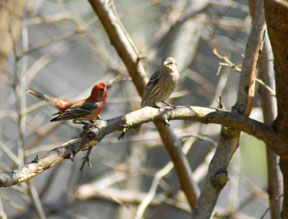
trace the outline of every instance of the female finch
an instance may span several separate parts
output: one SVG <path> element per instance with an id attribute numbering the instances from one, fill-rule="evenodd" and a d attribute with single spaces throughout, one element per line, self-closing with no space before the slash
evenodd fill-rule
<path id="1" fill-rule="evenodd" d="M 146 106 L 150 106 L 157 107 L 156 103 L 161 102 L 161 101 L 166 104 L 172 106 L 164 101 L 164 100 L 168 98 L 171 94 L 175 87 L 179 79 L 179 73 L 177 69 L 177 64 L 175 59 L 171 57 L 170 57 L 163 59 L 162 65 L 159 70 L 156 71 L 151 77 L 145 88 L 142 99 L 141 105 L 142 107 Z"/>
<path id="2" fill-rule="evenodd" d="M 47 96 L 39 92 L 32 89 L 27 89 L 27 93 L 43 101 L 45 101 L 55 106 L 59 110 L 60 111 L 52 115 L 58 115 L 50 120 L 51 122 L 64 120 L 68 120 L 72 119 L 74 121 L 89 120 L 91 121 L 98 116 L 104 107 L 107 97 L 107 85 L 103 82 L 97 82 L 94 86 L 89 97 L 84 99 L 75 101 L 67 102 L 60 99 Z"/>

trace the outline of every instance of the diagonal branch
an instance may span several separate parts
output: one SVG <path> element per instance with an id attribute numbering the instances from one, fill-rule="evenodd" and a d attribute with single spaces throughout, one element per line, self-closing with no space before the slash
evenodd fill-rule
<path id="1" fill-rule="evenodd" d="M 130 127 L 137 126 L 141 124 L 157 120 L 160 122 L 165 119 L 174 120 L 188 120 L 201 122 L 206 124 L 210 123 L 219 124 L 240 130 L 252 135 L 264 141 L 269 145 L 274 145 L 276 148 L 272 148 L 275 152 L 283 156 L 288 156 L 288 148 L 283 150 L 283 144 L 288 141 L 288 139 L 279 138 L 275 130 L 270 126 L 237 113 L 217 110 L 203 107 L 180 106 L 175 108 L 162 108 L 158 109 L 150 107 L 146 107 L 136 111 L 127 114 L 123 116 L 116 117 L 108 120 L 97 120 L 95 128 L 88 129 L 86 128 L 81 132 L 80 137 L 77 137 L 48 152 L 44 155 L 40 157 L 37 156 L 31 163 L 29 163 L 17 170 L 14 170 L 6 174 L 0 174 L 0 187 L 7 187 L 27 181 L 66 159 L 68 159 L 78 153 L 79 151 L 95 145 L 99 142 L 107 135 L 117 131 L 121 131 L 125 127 Z"/>
<path id="2" fill-rule="evenodd" d="M 102 23 L 106 31 L 111 43 L 114 47 L 124 63 L 131 77 L 134 84 L 137 89 L 139 94 L 143 93 L 145 87 L 145 83 L 146 73 L 143 66 L 140 62 L 140 53 L 135 46 L 132 41 L 129 35 L 124 28 L 121 23 L 116 12 L 115 7 L 113 1 L 99 0 L 89 0 L 90 3 L 95 12 L 98 16 Z"/>
<path id="3" fill-rule="evenodd" d="M 117 14 L 113 0 L 109 1 L 105 0 L 89 0 L 90 4 L 101 21 L 106 31 L 111 42 L 124 63 L 132 79 L 139 94 L 143 93 L 145 85 L 146 73 L 143 66 L 140 61 L 142 57 L 121 22 Z M 192 171 L 188 161 L 181 148 L 181 143 L 174 132 L 172 128 L 164 126 L 164 123 L 155 121 L 156 127 L 173 163 L 180 182 L 181 187 L 192 209 L 195 205 L 198 195 L 198 187 L 192 176 Z"/>

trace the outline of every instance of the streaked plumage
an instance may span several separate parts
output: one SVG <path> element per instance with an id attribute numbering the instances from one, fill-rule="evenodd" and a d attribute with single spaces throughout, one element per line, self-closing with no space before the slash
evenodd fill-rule
<path id="1" fill-rule="evenodd" d="M 171 57 L 167 57 L 169 58 L 164 59 L 160 68 L 160 70 L 157 70 L 151 77 L 145 88 L 142 99 L 141 105 L 142 107 L 147 106 L 153 106 L 153 107 L 157 106 L 156 103 L 163 101 L 169 97 L 173 91 L 179 79 L 179 73 L 177 68 L 177 64 L 175 59 Z"/>

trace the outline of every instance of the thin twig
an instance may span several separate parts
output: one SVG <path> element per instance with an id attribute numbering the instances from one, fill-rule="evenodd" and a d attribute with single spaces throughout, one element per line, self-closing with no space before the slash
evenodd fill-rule
<path id="1" fill-rule="evenodd" d="M 224 63 L 219 63 L 219 67 L 217 73 L 217 75 L 219 75 L 222 68 L 222 66 L 226 66 L 231 68 L 235 70 L 236 72 L 240 72 L 243 70 L 237 65 L 236 65 L 231 61 L 230 61 L 228 57 L 220 55 L 216 49 L 213 49 L 213 54 L 219 58 L 220 59 L 226 62 Z M 266 89 L 269 91 L 271 96 L 276 96 L 275 91 L 262 80 L 257 78 L 254 80 L 260 84 Z M 265 62 L 268 62 L 268 60 L 265 60 Z"/>
<path id="2" fill-rule="evenodd" d="M 18 68 L 19 63 L 19 59 L 17 53 L 16 43 L 12 31 L 12 26 L 10 23 L 9 31 L 10 37 L 13 43 L 14 66 L 14 80 L 13 84 L 15 99 L 16 109 L 18 117 L 18 133 L 19 137 L 18 142 L 18 154 L 20 162 L 19 166 L 26 163 L 25 148 L 25 135 L 24 137 L 26 119 L 21 112 L 25 111 L 26 103 L 26 97 L 24 85 L 25 82 L 24 73 L 27 67 L 27 59 L 22 60 L 21 64 L 21 68 Z M 44 211 L 36 190 L 31 182 L 28 182 L 28 193 L 29 197 L 32 201 L 39 218 L 44 219 L 46 218 Z M 27 29 L 26 16 L 24 16 L 23 23 L 22 33 L 23 43 L 23 49 L 28 48 L 28 33 Z"/>
<path id="3" fill-rule="evenodd" d="M 44 48 L 49 46 L 54 43 L 64 41 L 69 39 L 80 34 L 84 34 L 85 32 L 86 31 L 81 29 L 77 29 L 71 33 L 64 36 L 59 37 L 55 37 L 50 40 L 39 44 L 35 46 L 34 47 L 27 50 L 22 51 L 22 53 L 16 57 L 19 59 L 20 59 L 24 56 L 33 52 Z"/>
<path id="4" fill-rule="evenodd" d="M 21 163 L 18 157 L 11 151 L 9 147 L 7 147 L 1 140 L 0 143 L 0 149 L 13 161 L 16 166 L 20 166 Z"/>

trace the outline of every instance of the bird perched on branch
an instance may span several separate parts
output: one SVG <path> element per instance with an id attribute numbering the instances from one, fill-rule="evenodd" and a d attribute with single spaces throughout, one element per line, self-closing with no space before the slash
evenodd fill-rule
<path id="1" fill-rule="evenodd" d="M 78 120 L 79 121 L 87 120 L 91 121 L 98 116 L 103 109 L 106 102 L 107 96 L 107 85 L 103 82 L 96 82 L 91 92 L 90 96 L 84 99 L 75 101 L 65 101 L 57 98 L 51 97 L 34 90 L 30 88 L 27 91 L 28 94 L 33 96 L 43 101 L 45 101 L 57 108 L 60 112 L 54 113 L 55 117 L 50 120 L 51 122 L 65 120 L 73 120 L 76 124 Z"/>
<path id="2" fill-rule="evenodd" d="M 165 104 L 170 106 L 172 105 L 164 101 L 166 99 L 170 96 L 176 85 L 179 79 L 179 73 L 177 68 L 177 64 L 176 60 L 172 57 L 169 57 L 164 59 L 161 66 L 159 70 L 156 71 L 151 77 L 145 88 L 142 99 L 141 105 L 142 107 L 147 106 L 158 107 L 155 103 L 161 102 L 165 103 Z"/>

